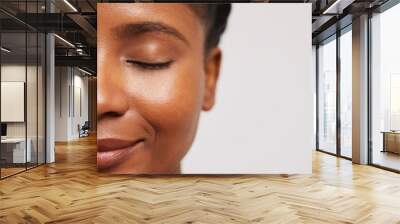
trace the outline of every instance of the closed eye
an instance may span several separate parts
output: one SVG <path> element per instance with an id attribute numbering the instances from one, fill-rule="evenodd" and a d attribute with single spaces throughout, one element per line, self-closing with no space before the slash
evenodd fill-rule
<path id="1" fill-rule="evenodd" d="M 126 62 L 137 66 L 140 68 L 150 70 L 157 70 L 164 69 L 169 67 L 173 61 L 162 62 L 158 63 L 151 63 L 135 60 L 126 60 Z"/>

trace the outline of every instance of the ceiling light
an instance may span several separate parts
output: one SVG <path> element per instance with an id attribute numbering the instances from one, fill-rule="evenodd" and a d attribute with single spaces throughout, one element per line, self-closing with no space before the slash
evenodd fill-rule
<path id="1" fill-rule="evenodd" d="M 84 73 L 90 76 L 94 75 L 93 74 L 85 70 L 78 67 L 78 71 L 79 70 Z"/>
<path id="2" fill-rule="evenodd" d="M 327 8 L 322 14 L 326 15 L 329 14 L 342 14 L 344 9 L 346 8 L 354 2 L 356 1 L 354 0 L 337 0 Z"/>
<path id="3" fill-rule="evenodd" d="M 75 48 L 75 45 L 65 39 L 60 36 L 56 34 L 53 35 L 58 38 L 58 39 L 62 41 L 66 44 L 73 48 Z"/>
<path id="4" fill-rule="evenodd" d="M 3 51 L 7 53 L 10 53 L 12 51 L 4 47 L 1 47 L 1 49 L 0 47 L 1 51 Z"/>
<path id="5" fill-rule="evenodd" d="M 65 4 L 67 4 L 74 12 L 78 12 L 78 10 L 67 0 L 63 0 Z"/>
<path id="6" fill-rule="evenodd" d="M 332 4 L 325 10 L 324 11 L 322 14 L 326 14 L 330 13 L 331 10 L 335 7 L 336 7 L 339 2 L 341 2 L 341 0 L 337 0 Z"/>

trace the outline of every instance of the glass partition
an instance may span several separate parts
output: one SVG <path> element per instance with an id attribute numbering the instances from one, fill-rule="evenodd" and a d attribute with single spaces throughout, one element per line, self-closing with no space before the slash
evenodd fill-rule
<path id="1" fill-rule="evenodd" d="M 26 80 L 27 88 L 27 96 L 26 100 L 27 108 L 26 106 L 27 114 L 27 144 L 28 142 L 27 150 L 30 151 L 30 158 L 27 164 L 27 168 L 33 167 L 37 165 L 37 159 L 38 155 L 37 150 L 37 121 L 38 123 L 37 116 L 38 118 L 37 109 L 37 94 L 38 90 L 37 86 L 38 72 L 38 68 L 37 64 L 38 60 L 37 53 L 37 46 L 38 36 L 36 32 L 27 32 L 27 51 L 28 55 L 27 66 L 27 82 Z"/>
<path id="2" fill-rule="evenodd" d="M 26 162 L 30 162 L 31 152 L 27 146 L 26 136 L 27 132 L 26 119 L 26 81 L 27 69 L 26 62 L 27 58 L 26 45 L 26 32 L 19 32 L 1 33 L 1 40 L 2 51 L 1 62 L 1 112 L 1 123 L 2 127 L 1 146 L 1 152 L 2 166 L 1 175 L 4 177 L 26 170 Z"/>
<path id="3" fill-rule="evenodd" d="M 340 145 L 341 143 L 340 151 L 340 155 L 348 158 L 352 158 L 352 37 L 351 26 L 341 33 L 340 40 L 340 123 Z"/>
<path id="4" fill-rule="evenodd" d="M 318 117 L 318 149 L 327 152 L 336 154 L 336 84 L 336 38 L 333 37 L 325 43 L 320 44 L 318 48 Z"/>
<path id="5" fill-rule="evenodd" d="M 352 24 L 341 30 L 318 45 L 317 57 L 318 87 L 318 105 L 317 109 L 318 119 L 318 149 L 344 158 L 351 159 L 352 155 Z"/>
<path id="6" fill-rule="evenodd" d="M 375 14 L 371 19 L 372 48 L 371 51 L 372 55 L 371 88 L 371 135 L 372 145 L 370 157 L 372 164 L 395 170 L 400 171 L 400 65 L 399 61 L 400 55 L 400 33 L 399 29 L 400 17 L 400 4 L 399 4 L 379 14 Z"/>
<path id="7" fill-rule="evenodd" d="M 18 19 L 15 18 L 23 16 L 27 13 L 38 13 L 43 8 L 39 4 L 43 5 L 43 1 L 1 1 L 0 6 L 15 10 L 15 12 L 8 14 L 0 12 L 0 37 L 1 55 L 0 59 L 1 103 L 0 107 L 1 115 L 0 174 L 0 178 L 4 178 L 36 166 L 45 163 L 45 59 L 45 35 L 39 31 Z"/>

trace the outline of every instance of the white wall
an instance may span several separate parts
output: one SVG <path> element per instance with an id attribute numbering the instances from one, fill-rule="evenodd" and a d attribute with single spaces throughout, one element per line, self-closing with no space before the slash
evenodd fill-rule
<path id="1" fill-rule="evenodd" d="M 196 139 L 190 151 L 185 158 L 182 165 L 183 173 L 233 173 L 237 174 L 246 173 L 311 173 L 312 151 L 314 147 L 313 124 L 313 97 L 315 86 L 315 76 L 312 71 L 311 20 L 311 4 L 234 4 L 227 30 L 222 39 L 223 59 L 222 69 L 215 108 L 210 113 L 203 113 Z"/>
<path id="2" fill-rule="evenodd" d="M 78 128 L 78 124 L 83 125 L 88 119 L 88 78 L 84 76 L 80 71 L 75 68 L 67 67 L 56 67 L 56 76 L 55 107 L 55 141 L 70 141 L 79 137 Z M 80 113 L 77 105 L 82 105 L 82 114 Z M 80 93 L 81 97 L 78 97 Z"/>
<path id="3" fill-rule="evenodd" d="M 3 110 L 1 110 L 1 122 L 24 122 L 25 120 L 24 116 L 25 88 L 25 82 L 9 82 L 1 81 L 1 108 L 6 108 Z"/>
<path id="4" fill-rule="evenodd" d="M 78 127 L 78 123 L 81 127 L 83 125 L 85 121 L 88 121 L 88 78 L 83 76 L 82 75 L 84 74 L 75 69 L 74 74 L 74 80 L 73 84 L 74 88 L 73 96 L 70 97 L 74 99 L 74 106 L 72 109 L 71 130 L 71 134 L 72 138 L 78 138 L 79 136 Z M 79 111 L 82 110 L 81 112 Z"/>
<path id="5" fill-rule="evenodd" d="M 24 63 L 24 65 L 16 64 L 6 64 L 1 66 L 1 81 L 4 82 L 22 82 L 26 83 L 26 68 L 27 70 L 31 70 L 34 68 L 31 66 L 26 67 Z M 25 126 L 24 122 L 8 122 L 7 133 L 9 137 L 24 137 L 25 135 Z M 1 108 L 4 114 L 3 110 L 7 110 L 7 108 Z M 24 114 L 24 108 L 21 108 L 23 112 Z M 4 96 L 1 97 L 4 98 Z M 32 73 L 27 73 L 30 74 Z"/>
<path id="6" fill-rule="evenodd" d="M 72 121 L 72 125 L 71 134 L 72 138 L 75 139 L 79 137 L 78 128 L 77 130 L 78 124 L 81 126 L 83 125 L 85 121 L 88 121 L 88 77 L 83 75 L 85 74 L 79 71 L 80 70 L 75 69 L 74 74 L 74 93 L 73 91 L 74 96 L 70 96 L 75 99 L 74 100 L 75 105 L 73 109 L 75 110 L 74 116 Z M 81 105 L 81 109 L 82 111 L 80 114 L 78 106 L 76 105 Z M 77 98 L 78 94 L 77 90 L 80 90 L 80 99 L 78 96 Z M 77 102 L 80 101 L 82 102 Z"/>
<path id="7" fill-rule="evenodd" d="M 55 128 L 55 141 L 68 141 L 68 116 L 69 116 L 68 112 L 69 104 L 68 100 L 69 98 L 68 93 L 69 83 L 68 67 L 56 67 L 55 70 Z"/>

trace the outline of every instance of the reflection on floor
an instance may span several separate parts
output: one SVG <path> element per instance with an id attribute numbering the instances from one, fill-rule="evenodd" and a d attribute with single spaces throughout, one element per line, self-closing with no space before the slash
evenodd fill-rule
<path id="1" fill-rule="evenodd" d="M 42 166 L 0 181 L 0 223 L 42 223 L 46 222 L 61 223 L 386 223 L 400 223 L 400 175 L 370 166 L 353 165 L 350 161 L 318 152 L 313 153 L 313 175 L 220 175 L 162 176 L 134 176 L 118 175 L 110 176 L 96 172 L 96 138 L 84 138 L 79 141 L 56 146 L 56 163 Z"/>
<path id="2" fill-rule="evenodd" d="M 389 152 L 382 152 L 377 150 L 377 151 L 374 152 L 373 157 L 373 163 L 378 165 L 386 167 L 400 171 L 400 155 L 398 154 L 393 153 Z"/>
<path id="3" fill-rule="evenodd" d="M 343 148 L 342 146 L 341 151 L 341 155 L 348 158 L 352 158 L 352 149 L 350 148 Z"/>
<path id="4" fill-rule="evenodd" d="M 12 175 L 16 173 L 21 172 L 25 170 L 25 168 L 21 168 L 17 167 L 19 168 L 1 168 L 1 176 L 2 178 Z"/>
<path id="5" fill-rule="evenodd" d="M 21 164 L 15 165 L 11 164 L 1 168 L 1 178 L 4 178 L 8 176 L 22 172 L 26 170 L 27 169 L 33 168 L 34 167 L 38 164 L 28 163 L 25 168 L 25 164 Z"/>

